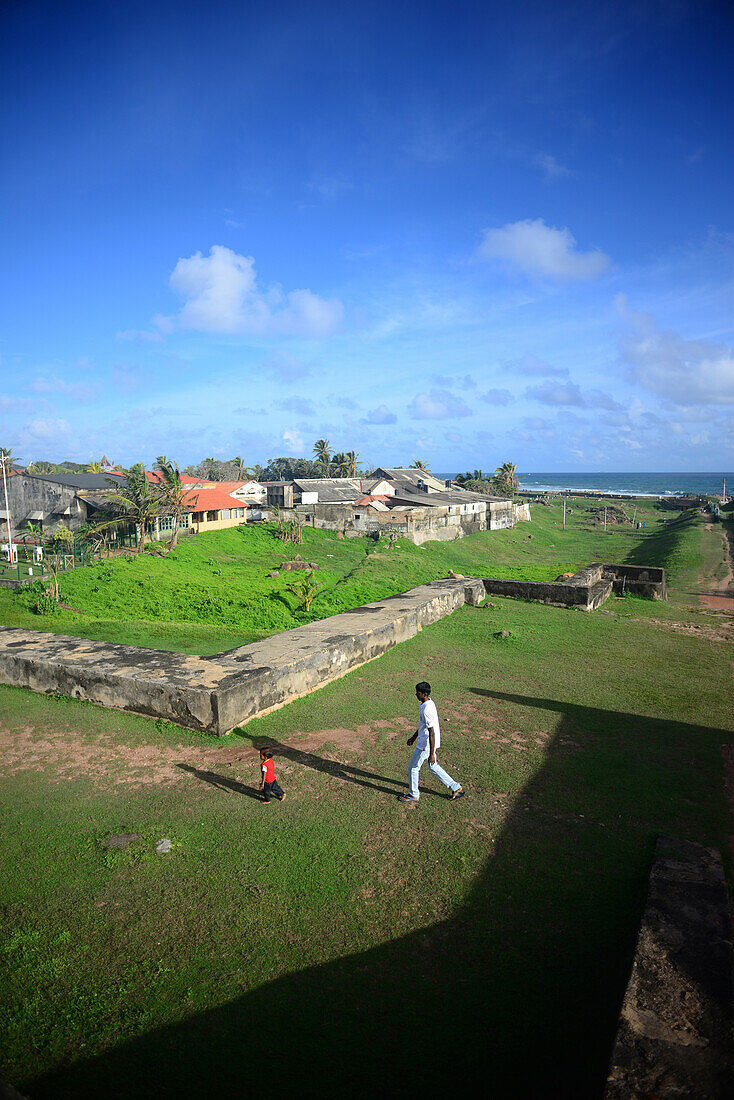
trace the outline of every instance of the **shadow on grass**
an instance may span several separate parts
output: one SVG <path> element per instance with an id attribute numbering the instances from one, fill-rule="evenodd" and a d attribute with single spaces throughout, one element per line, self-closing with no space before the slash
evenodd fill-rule
<path id="1" fill-rule="evenodd" d="M 218 789 L 244 795 L 261 801 L 261 795 L 257 789 L 246 785 L 229 777 L 210 771 L 193 767 L 184 763 L 178 763 L 176 767 L 193 775 L 198 779 L 211 785 Z"/>
<path id="2" fill-rule="evenodd" d="M 346 782 L 369 788 L 394 798 L 403 793 L 408 787 L 408 782 L 376 774 L 354 766 L 313 754 L 297 748 L 290 744 L 276 741 L 268 737 L 259 737 L 251 735 L 243 728 L 236 731 L 242 738 L 248 738 L 256 749 L 268 748 L 276 755 L 287 759 L 303 767 L 311 768 Z M 421 794 L 438 795 L 438 791 L 421 785 L 419 789 Z M 407 775 L 409 755 L 406 754 L 405 769 Z M 382 784 L 392 784 L 389 787 Z"/>
<path id="3" fill-rule="evenodd" d="M 672 517 L 664 526 L 641 534 L 625 557 L 625 564 L 641 566 L 654 566 L 664 568 L 667 576 L 671 570 L 671 565 L 674 561 L 681 541 L 693 526 L 699 522 L 699 517 L 695 511 Z"/>
<path id="4" fill-rule="evenodd" d="M 100 1055 L 18 1084 L 36 1100 L 77 1100 L 81 1097 L 231 1098 L 256 1092 L 266 1075 L 287 1095 L 305 1096 L 478 1089 L 496 1098 L 600 1097 L 633 952 L 657 835 L 667 831 L 708 843 L 716 842 L 724 813 L 709 790 L 720 765 L 720 744 L 733 739 L 730 732 L 476 687 L 475 694 L 506 706 L 558 715 L 543 764 L 517 796 L 500 826 L 486 817 L 480 835 L 487 838 L 487 860 L 461 905 L 453 914 L 392 941 L 318 965 L 308 965 L 249 992 L 233 1002 L 134 1038 Z M 329 771 L 335 765 L 286 746 L 277 748 L 294 761 Z M 444 808 L 472 827 L 477 803 L 470 797 Z M 426 818 L 422 842 L 429 862 L 442 810 Z M 409 890 L 424 888 L 421 861 L 409 867 Z M 381 778 L 339 764 L 343 778 L 358 782 Z M 403 812 L 396 807 L 395 831 L 403 829 Z"/>

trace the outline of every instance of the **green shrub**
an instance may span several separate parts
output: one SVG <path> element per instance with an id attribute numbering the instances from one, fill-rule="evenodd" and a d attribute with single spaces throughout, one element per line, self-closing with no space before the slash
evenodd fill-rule
<path id="1" fill-rule="evenodd" d="M 46 615 L 58 613 L 60 607 L 54 597 L 46 593 L 42 593 L 38 598 L 33 606 L 35 613 L 41 615 Z"/>

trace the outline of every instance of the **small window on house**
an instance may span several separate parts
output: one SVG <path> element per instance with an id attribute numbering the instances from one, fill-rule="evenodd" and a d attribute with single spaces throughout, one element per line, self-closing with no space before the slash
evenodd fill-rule
<path id="1" fill-rule="evenodd" d="M 232 510 L 230 509 L 222 509 L 220 515 L 220 519 L 227 519 L 231 518 L 231 514 Z"/>
<path id="2" fill-rule="evenodd" d="M 355 514 L 354 517 L 355 520 L 359 520 L 362 518 L 361 515 L 362 514 Z"/>
<path id="3" fill-rule="evenodd" d="M 208 522 L 215 522 L 219 518 L 219 514 L 217 510 L 211 510 L 206 512 L 206 518 Z"/>

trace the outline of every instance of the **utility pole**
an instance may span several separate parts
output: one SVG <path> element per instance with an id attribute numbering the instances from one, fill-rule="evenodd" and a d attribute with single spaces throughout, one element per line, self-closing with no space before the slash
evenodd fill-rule
<path id="1" fill-rule="evenodd" d="M 565 532 L 566 526 L 566 500 L 564 496 L 563 507 L 563 529 Z"/>
<path id="2" fill-rule="evenodd" d="M 606 532 L 607 528 L 607 509 L 605 505 L 604 512 L 604 529 Z"/>
<path id="3" fill-rule="evenodd" d="M 6 515 L 6 519 L 8 534 L 9 564 L 13 564 L 14 557 L 12 537 L 12 525 L 10 508 L 8 498 L 6 472 L 6 466 L 7 456 L 3 453 L 0 457 L 0 464 L 2 468 L 4 492 Z"/>

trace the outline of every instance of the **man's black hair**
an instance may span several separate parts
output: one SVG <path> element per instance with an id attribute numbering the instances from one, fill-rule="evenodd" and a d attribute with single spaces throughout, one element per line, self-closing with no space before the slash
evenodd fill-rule
<path id="1" fill-rule="evenodd" d="M 424 681 L 416 684 L 416 691 L 430 696 L 431 692 L 431 687 L 430 683 Z"/>

